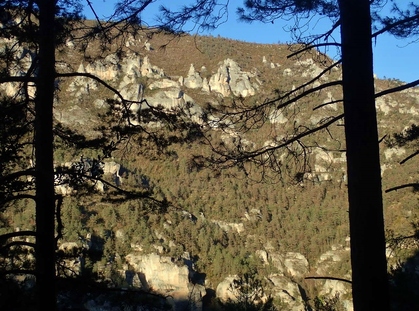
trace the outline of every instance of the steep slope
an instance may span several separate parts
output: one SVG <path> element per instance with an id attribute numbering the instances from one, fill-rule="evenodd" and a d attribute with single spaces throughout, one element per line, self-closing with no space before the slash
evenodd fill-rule
<path id="1" fill-rule="evenodd" d="M 143 266 L 153 258 L 172 257 L 181 266 L 186 262 L 191 269 L 183 269 L 178 281 L 170 283 L 173 290 L 168 292 L 188 296 L 188 277 L 210 289 L 229 288 L 224 278 L 255 271 L 271 280 L 273 296 L 299 310 L 305 305 L 298 287 L 313 288 L 304 277 L 315 275 L 349 278 L 347 201 L 346 196 L 343 121 L 341 120 L 325 129 L 303 138 L 285 152 L 276 154 L 282 174 L 272 174 L 268 167 L 246 166 L 246 174 L 241 166 L 222 169 L 201 167 L 192 160 L 194 156 L 211 156 L 211 150 L 199 136 L 185 142 L 177 140 L 162 152 L 150 150 L 150 145 L 139 145 L 135 137 L 120 144 L 113 154 L 113 161 L 123 166 L 121 189 L 145 188 L 153 190 L 157 198 L 168 200 L 172 207 L 163 213 L 149 211 L 147 202 L 133 200 L 113 203 L 106 200 L 109 192 L 77 197 L 67 196 L 62 207 L 65 241 L 74 242 L 80 237 L 89 237 L 89 249 L 98 248 L 102 257 L 93 261 L 94 270 L 106 270 L 106 264 L 111 264 L 114 270 L 145 274 L 150 287 L 164 288 L 164 281 L 154 274 L 162 267 Z M 151 35 L 146 32 L 126 36 L 122 53 L 116 50 L 116 45 L 102 52 L 98 42 L 90 42 L 83 55 L 77 41 L 69 41 L 57 56 L 59 73 L 75 72 L 92 74 L 116 90 L 128 103 L 134 125 L 158 132 L 165 125 L 160 119 L 144 125 L 141 117 L 150 107 L 161 107 L 167 112 L 179 110 L 189 119 L 201 126 L 206 137 L 230 150 L 235 150 L 240 146 L 247 150 L 278 146 L 284 141 L 323 124 L 342 113 L 340 87 L 336 86 L 315 92 L 282 109 L 275 109 L 281 103 L 273 101 L 266 109 L 262 118 L 254 121 L 255 127 L 244 131 L 245 123 L 237 123 L 231 115 L 224 120 L 220 114 L 211 115 L 209 107 L 241 105 L 249 108 L 288 93 L 320 75 L 332 61 L 315 50 L 287 59 L 296 46 L 251 44 L 221 38 L 184 36 L 175 38 L 163 33 Z M 389 143 L 394 133 L 402 132 L 418 121 L 418 89 L 378 97 L 377 102 L 380 136 L 385 138 L 382 143 L 383 189 L 418 180 L 414 158 L 401 167 L 398 163 L 413 152 L 415 146 L 400 147 Z M 121 100 L 99 81 L 85 76 L 60 79 L 54 114 L 57 122 L 89 137 L 101 137 L 99 128 L 108 126 L 103 116 L 113 107 L 107 99 Z M 417 222 L 417 194 L 408 190 L 390 192 L 385 196 L 386 220 L 389 232 L 409 236 L 415 231 L 411 224 Z M 339 282 L 311 281 L 316 283 L 310 295 L 334 295 L 339 291 L 343 302 L 350 298 L 349 289 Z M 81 155 L 95 157 L 103 150 L 72 150 L 57 143 L 56 164 L 72 161 Z M 317 80 L 300 90 L 307 91 L 340 78 L 339 67 L 327 71 Z M 9 211 L 7 216 L 14 217 L 11 226 L 28 229 L 27 216 L 17 211 Z M 377 80 L 376 86 L 377 93 L 399 85 L 399 81 Z M 403 256 L 410 256 L 416 249 L 409 248 Z M 306 154 L 305 158 L 292 158 L 292 154 Z M 168 267 L 167 259 L 161 259 L 163 267 Z M 102 243 L 92 243 L 92 236 Z M 220 290 L 219 297 L 223 296 L 227 290 Z M 113 278 L 109 270 L 105 278 Z M 177 268 L 170 266 L 171 274 Z M 104 176 L 112 183 L 111 176 Z"/>

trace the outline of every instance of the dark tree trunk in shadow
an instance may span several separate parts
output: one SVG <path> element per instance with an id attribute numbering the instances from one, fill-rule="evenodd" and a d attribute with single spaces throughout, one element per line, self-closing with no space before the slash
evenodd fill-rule
<path id="1" fill-rule="evenodd" d="M 343 73 L 344 112 L 345 116 L 345 128 L 347 155 L 348 192 L 349 202 L 352 275 L 352 285 L 354 307 L 355 311 L 390 310 L 388 294 L 387 267 L 385 252 L 385 243 L 382 194 L 378 138 L 374 91 L 373 65 L 371 31 L 370 0 L 340 0 Z"/>
<path id="2" fill-rule="evenodd" d="M 55 262 L 55 213 L 54 190 L 53 151 L 53 130 L 52 132 L 55 67 L 55 35 L 54 31 L 55 1 L 51 0 L 39 0 L 40 21 L 39 40 L 39 57 L 37 83 L 37 92 L 35 102 L 36 119 L 35 126 L 36 193 L 36 280 L 37 288 L 38 310 L 56 310 Z"/>

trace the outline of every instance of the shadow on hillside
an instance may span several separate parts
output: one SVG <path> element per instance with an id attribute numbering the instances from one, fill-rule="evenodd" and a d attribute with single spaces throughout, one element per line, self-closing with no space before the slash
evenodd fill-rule
<path id="1" fill-rule="evenodd" d="M 204 297 L 202 302 L 196 303 L 187 299 L 174 299 L 173 297 L 160 295 L 138 289 L 130 289 L 112 288 L 86 280 L 85 279 L 60 279 L 58 283 L 58 288 L 57 311 L 81 311 L 102 310 L 125 311 L 130 310 L 159 311 L 239 311 L 243 310 L 252 311 L 262 310 L 260 306 L 247 305 L 244 307 L 242 303 L 235 303 L 231 302 L 222 304 L 215 298 L 215 292 L 209 289 Z M 34 294 L 34 287 L 28 288 L 15 280 L 8 279 L 7 285 L 4 280 L 0 280 L 0 310 L 9 311 L 40 311 L 35 308 L 36 302 Z M 265 306 L 264 311 L 276 311 L 276 309 Z"/>
<path id="2" fill-rule="evenodd" d="M 392 307 L 392 310 L 401 311 L 419 310 L 419 250 L 417 250 L 414 255 L 409 258 L 404 262 L 399 263 L 392 267 L 389 274 L 390 286 L 390 295 Z"/>
<path id="3" fill-rule="evenodd" d="M 244 307 L 242 303 L 229 302 L 223 304 L 219 302 L 213 289 L 206 289 L 206 293 L 200 302 L 196 303 L 187 299 L 177 299 L 153 293 L 149 288 L 137 288 L 129 285 L 125 288 L 120 288 L 111 283 L 94 281 L 98 276 L 91 270 L 83 276 L 75 277 L 59 278 L 57 283 L 58 297 L 58 311 L 75 310 L 112 310 L 116 311 L 123 310 L 140 310 L 213 311 L 224 311 L 243 310 L 252 311 L 262 310 L 260 305 L 248 305 Z M 397 244 L 397 249 L 402 251 L 409 247 L 416 250 L 414 254 L 406 260 L 393 265 L 389 274 L 391 303 L 393 311 L 402 311 L 419 310 L 419 231 L 416 227 L 416 233 L 410 237 L 397 238 L 404 243 Z M 34 290 L 35 278 L 30 276 L 6 274 L 4 269 L 0 269 L 0 310 L 29 311 L 34 310 L 35 298 Z M 104 241 L 91 236 L 90 261 L 101 261 L 103 256 L 102 247 Z M 133 274 L 127 274 L 124 281 L 132 285 Z M 203 274 L 193 281 L 203 285 L 205 275 Z M 264 305 L 263 310 L 280 310 L 271 305 Z M 146 284 L 145 275 L 139 274 L 140 282 Z M 314 311 L 323 311 L 326 309 L 320 309 Z"/>

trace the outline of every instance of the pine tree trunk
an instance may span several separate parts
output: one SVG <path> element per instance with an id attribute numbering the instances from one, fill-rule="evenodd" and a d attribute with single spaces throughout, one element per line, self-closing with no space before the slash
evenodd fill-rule
<path id="1" fill-rule="evenodd" d="M 355 311 L 390 310 L 388 292 L 387 265 L 386 258 L 380 164 L 377 123 L 375 104 L 371 29 L 370 0 L 340 0 L 342 52 L 343 72 L 343 84 L 347 165 L 349 208 L 351 248 L 352 280 L 352 292 Z"/>
<path id="2" fill-rule="evenodd" d="M 55 55 L 54 28 L 55 6 L 55 0 L 38 0 L 40 14 L 39 45 L 39 56 L 36 99 L 35 100 L 35 128 L 36 192 L 36 282 L 37 286 L 38 310 L 56 310 L 56 289 L 55 282 L 56 278 L 55 269 L 55 211 L 54 188 L 53 149 L 53 108 L 55 69 Z"/>

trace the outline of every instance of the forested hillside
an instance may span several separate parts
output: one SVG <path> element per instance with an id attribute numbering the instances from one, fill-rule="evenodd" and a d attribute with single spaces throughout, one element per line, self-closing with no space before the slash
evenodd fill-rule
<path id="1" fill-rule="evenodd" d="M 326 276 L 347 278 L 350 272 L 348 245 L 348 210 L 345 165 L 345 148 L 343 119 L 312 134 L 297 140 L 284 151 L 278 151 L 274 160 L 265 155 L 252 161 L 233 165 L 222 153 L 216 154 L 213 149 L 236 152 L 276 146 L 308 129 L 320 126 L 342 113 L 340 85 L 333 86 L 327 91 L 315 91 L 283 109 L 265 111 L 263 115 L 252 115 L 250 107 L 270 100 L 274 95 L 285 94 L 316 78 L 333 61 L 315 50 L 287 58 L 297 47 L 283 44 L 271 45 L 255 44 L 205 36 L 175 36 L 163 32 L 153 33 L 149 31 L 127 36 L 108 49 L 101 49 L 100 41 L 92 41 L 86 46 L 79 46 L 76 33 L 56 55 L 59 73 L 79 72 L 98 76 L 105 84 L 85 76 L 63 77 L 59 81 L 54 113 L 57 128 L 68 128 L 73 136 L 81 135 L 99 140 L 107 135 L 115 140 L 111 152 L 79 140 L 70 145 L 59 137 L 71 133 L 62 131 L 55 139 L 55 166 L 62 167 L 77 162 L 81 157 L 115 164 L 118 171 L 109 171 L 103 175 L 105 182 L 101 188 L 57 186 L 56 191 L 64 196 L 60 211 L 63 235 L 58 245 L 75 242 L 79 249 L 96 247 L 96 254 L 86 255 L 85 269 L 97 278 L 110 281 L 115 286 L 128 286 L 121 276 L 127 268 L 126 255 L 155 253 L 163 257 L 170 257 L 181 267 L 185 260 L 193 262 L 193 269 L 200 277 L 196 282 L 214 291 L 227 276 L 254 273 L 261 277 L 284 274 L 275 263 L 275 254 L 299 253 L 308 261 L 304 275 L 294 276 L 312 297 L 329 294 L 320 291 L 325 281 L 303 280 L 309 276 Z M 413 89 L 377 97 L 383 190 L 418 181 L 417 158 L 399 164 L 418 149 L 416 142 L 409 139 L 419 120 L 419 89 Z M 417 206 L 418 198 L 415 187 L 408 187 L 384 193 L 385 218 L 389 241 L 389 263 L 402 264 L 417 252 L 416 244 L 402 238 L 415 235 L 419 218 Z M 29 200 L 21 200 L 2 212 L 0 234 L 18 230 L 35 230 L 33 203 Z M 142 122 L 151 108 L 180 114 L 185 126 L 172 124 L 170 119 Z M 116 133 L 126 120 L 119 112 L 122 105 L 107 86 L 117 89 L 122 97 L 128 100 L 131 124 L 135 130 Z M 315 89 L 318 84 L 338 80 L 342 72 L 334 67 L 321 76 L 316 83 L 308 85 L 301 90 Z M 321 270 L 322 255 L 331 251 L 342 251 L 337 263 Z M 398 86 L 402 81 L 376 79 L 376 93 Z M 126 196 L 132 189 L 150 194 L 153 200 Z M 13 85 L 2 84 L 2 93 L 12 94 Z M 234 113 L 247 110 L 246 119 L 237 119 Z M 350 299 L 347 291 L 341 295 L 341 299 Z M 231 113 L 222 117 L 223 108 Z M 115 53 L 121 45 L 124 51 Z"/>

